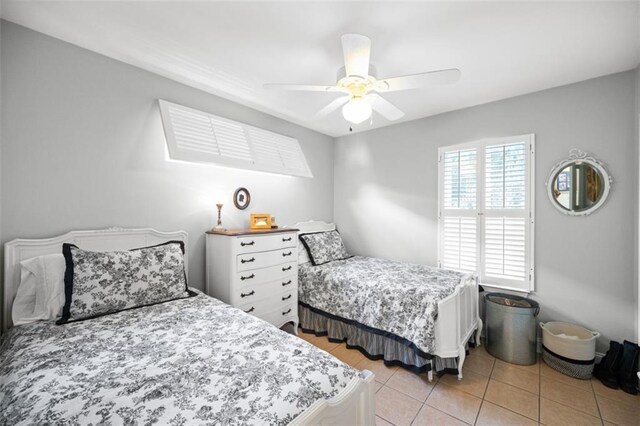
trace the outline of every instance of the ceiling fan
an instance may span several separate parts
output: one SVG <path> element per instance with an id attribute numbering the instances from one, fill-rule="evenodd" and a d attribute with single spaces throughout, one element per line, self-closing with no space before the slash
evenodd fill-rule
<path id="1" fill-rule="evenodd" d="M 377 80 L 374 66 L 370 62 L 371 41 L 367 36 L 356 34 L 345 34 L 341 36 L 345 66 L 338 71 L 336 84 L 332 86 L 292 84 L 280 84 L 274 83 L 264 84 L 264 88 L 282 90 L 328 92 L 340 92 L 345 94 L 330 103 L 316 114 L 316 118 L 323 118 L 341 107 L 343 116 L 350 123 L 359 124 L 371 117 L 374 110 L 390 121 L 398 120 L 405 115 L 401 110 L 379 95 L 388 92 L 425 88 L 431 85 L 456 83 L 459 79 L 461 74 L 459 69 L 445 69 Z"/>

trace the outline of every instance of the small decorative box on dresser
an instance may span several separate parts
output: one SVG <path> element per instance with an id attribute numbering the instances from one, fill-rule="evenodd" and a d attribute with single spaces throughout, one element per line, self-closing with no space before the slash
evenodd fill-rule
<path id="1" fill-rule="evenodd" d="M 285 229 L 261 230 L 241 229 L 219 232 L 206 232 L 206 293 L 279 327 L 289 322 L 293 322 L 295 333 L 298 325 L 298 284 L 297 229 Z"/>

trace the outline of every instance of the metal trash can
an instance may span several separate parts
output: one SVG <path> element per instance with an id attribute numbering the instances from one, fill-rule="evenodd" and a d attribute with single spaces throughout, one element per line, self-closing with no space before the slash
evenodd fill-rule
<path id="1" fill-rule="evenodd" d="M 538 303 L 530 299 L 518 296 L 501 293 L 489 293 L 485 295 L 486 331 L 486 348 L 488 352 L 497 358 L 510 363 L 525 365 L 535 364 L 537 360 L 536 347 L 537 334 L 536 319 L 540 309 Z"/>

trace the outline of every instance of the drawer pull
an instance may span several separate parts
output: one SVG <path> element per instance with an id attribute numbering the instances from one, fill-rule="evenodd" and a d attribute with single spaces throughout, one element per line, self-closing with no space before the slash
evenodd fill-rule
<path id="1" fill-rule="evenodd" d="M 247 246 L 253 246 L 255 243 L 256 242 L 252 240 L 251 242 L 241 242 L 241 245 L 242 247 Z"/>
<path id="2" fill-rule="evenodd" d="M 288 271 L 292 269 L 292 266 L 291 265 L 287 267 L 283 267 L 282 269 L 283 273 L 284 271 Z"/>
<path id="3" fill-rule="evenodd" d="M 292 240 L 292 237 L 287 237 L 289 238 L 282 238 L 283 243 L 284 242 L 287 242 Z"/>
<path id="4" fill-rule="evenodd" d="M 243 281 L 248 279 L 252 279 L 255 278 L 255 275 L 253 274 L 250 275 L 245 277 L 246 276 L 241 276 L 241 280 Z"/>
<path id="5" fill-rule="evenodd" d="M 293 296 L 290 294 L 286 297 L 282 297 L 282 301 L 285 301 L 291 298 Z"/>
<path id="6" fill-rule="evenodd" d="M 244 294 L 246 293 L 241 293 L 241 296 L 242 298 L 254 295 L 255 293 L 255 292 L 253 289 L 251 292 Z"/>
<path id="7" fill-rule="evenodd" d="M 242 264 L 247 263 L 254 262 L 255 260 L 255 258 L 253 257 L 250 259 L 241 259 L 241 262 Z"/>
<path id="8" fill-rule="evenodd" d="M 292 252 L 290 251 L 287 253 L 283 253 L 282 256 L 284 257 L 293 255 L 292 254 Z"/>
<path id="9" fill-rule="evenodd" d="M 247 313 L 250 313 L 254 311 L 256 309 L 252 306 L 251 308 L 243 312 Z"/>
<path id="10" fill-rule="evenodd" d="M 290 281 L 284 282 L 283 281 L 282 286 L 286 286 L 291 284 L 292 282 L 292 280 L 288 280 Z"/>
<path id="11" fill-rule="evenodd" d="M 291 308 L 290 307 L 287 311 L 283 312 L 282 311 L 282 315 L 286 315 L 290 313 L 291 312 Z"/>

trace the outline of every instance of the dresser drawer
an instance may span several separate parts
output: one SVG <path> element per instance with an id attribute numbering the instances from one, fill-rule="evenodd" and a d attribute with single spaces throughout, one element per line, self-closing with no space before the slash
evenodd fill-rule
<path id="1" fill-rule="evenodd" d="M 279 293 L 284 292 L 281 296 L 283 302 L 294 298 L 297 293 L 297 281 L 291 276 L 282 279 L 261 283 L 248 284 L 243 286 L 237 286 L 234 290 L 234 299 L 238 305 L 252 302 L 256 302 L 264 299 L 271 298 Z"/>
<path id="2" fill-rule="evenodd" d="M 292 292 L 288 291 L 283 293 L 273 294 L 266 299 L 258 300 L 240 304 L 238 308 L 243 310 L 244 312 L 261 317 L 269 313 L 279 311 L 281 316 L 289 315 L 294 311 L 294 307 L 297 313 L 297 297 Z"/>
<path id="3" fill-rule="evenodd" d="M 295 319 L 297 320 L 298 314 L 297 307 L 297 303 L 291 303 L 282 305 L 277 308 L 266 313 L 260 315 L 260 318 L 278 327 L 285 323 Z"/>
<path id="4" fill-rule="evenodd" d="M 268 251 L 289 248 L 293 248 L 297 247 L 297 235 L 294 231 L 290 233 L 280 233 L 272 235 L 246 236 L 235 238 L 234 245 L 237 254 L 242 254 L 263 251 Z"/>
<path id="5" fill-rule="evenodd" d="M 242 287 L 253 284 L 274 281 L 280 279 L 286 278 L 283 282 L 290 280 L 297 282 L 297 262 L 295 261 L 259 269 L 237 272 L 234 285 Z"/>
<path id="6" fill-rule="evenodd" d="M 242 254 L 237 256 L 237 270 L 242 271 L 263 268 L 269 266 L 278 265 L 292 260 L 293 256 L 297 256 L 297 250 L 294 248 L 285 248 L 285 249 L 261 252 Z"/>

